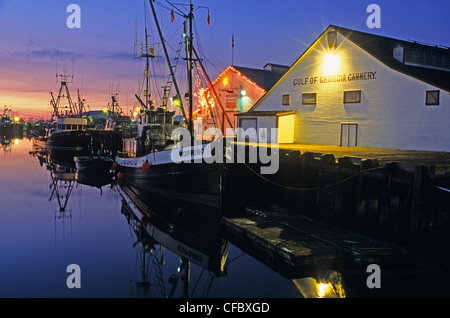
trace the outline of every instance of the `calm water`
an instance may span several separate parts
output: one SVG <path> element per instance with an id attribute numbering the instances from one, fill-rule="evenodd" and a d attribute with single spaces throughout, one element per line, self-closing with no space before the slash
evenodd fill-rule
<path id="1" fill-rule="evenodd" d="M 12 141 L 12 147 L 1 147 L 0 152 L 0 169 L 1 173 L 0 190 L 1 199 L 0 216 L 0 297 L 88 297 L 183 297 L 183 280 L 174 288 L 181 258 L 169 249 L 156 243 L 142 245 L 134 231 L 133 222 L 124 213 L 122 198 L 116 187 L 109 184 L 94 186 L 84 184 L 74 180 L 74 169 L 67 169 L 49 162 L 49 158 L 31 154 L 32 142 L 26 139 Z M 305 288 L 312 280 L 306 276 L 293 280 L 286 278 L 229 243 L 226 274 L 220 277 L 211 271 L 193 263 L 190 268 L 189 297 L 221 297 L 302 298 L 305 294 Z M 346 296 L 394 296 L 423 297 L 446 296 L 447 287 L 442 287 L 442 277 L 425 271 L 420 275 L 394 270 L 391 274 L 382 276 L 383 287 L 378 291 L 369 291 L 366 286 L 367 273 L 360 269 L 350 269 L 343 274 Z M 70 274 L 66 270 L 69 264 L 78 264 L 81 270 L 80 280 L 81 288 L 68 288 L 66 281 Z M 168 233 L 175 230 L 168 224 Z M 177 236 L 177 241 L 183 241 L 183 237 Z"/>

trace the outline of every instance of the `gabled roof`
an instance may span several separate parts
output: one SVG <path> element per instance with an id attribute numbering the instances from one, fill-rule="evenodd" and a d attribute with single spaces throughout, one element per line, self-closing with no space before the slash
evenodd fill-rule
<path id="1" fill-rule="evenodd" d="M 275 83 L 281 78 L 284 73 L 277 73 L 261 69 L 257 69 L 238 66 L 231 66 L 236 70 L 249 79 L 266 91 L 270 90 Z"/>
<path id="2" fill-rule="evenodd" d="M 450 51 L 448 48 L 436 47 L 382 36 L 365 33 L 341 27 L 330 25 L 330 27 L 334 29 L 349 40 L 381 62 L 391 68 L 402 73 L 410 76 L 437 87 L 450 92 L 450 72 L 448 71 L 434 69 L 410 65 L 406 65 L 394 58 L 393 51 L 395 47 L 400 46 L 411 49 L 424 51 L 442 55 L 450 55 Z"/>
<path id="3" fill-rule="evenodd" d="M 292 65 L 288 72 L 289 72 L 296 66 L 298 62 L 331 27 L 349 40 L 375 58 L 392 69 L 415 78 L 444 90 L 450 93 L 450 72 L 416 66 L 406 65 L 394 58 L 393 49 L 399 45 L 410 48 L 420 50 L 432 51 L 439 54 L 450 55 L 449 48 L 434 47 L 413 42 L 396 39 L 362 32 L 333 25 L 329 25 L 322 33 L 300 56 Z M 266 93 L 263 97 L 252 106 L 248 111 L 256 114 L 258 106 L 268 93 Z M 276 84 L 275 82 L 272 87 Z"/>

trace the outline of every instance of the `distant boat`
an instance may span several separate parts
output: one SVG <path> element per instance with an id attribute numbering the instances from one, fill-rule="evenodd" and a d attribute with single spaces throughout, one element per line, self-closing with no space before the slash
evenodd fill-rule
<path id="1" fill-rule="evenodd" d="M 47 147 L 51 149 L 58 150 L 78 151 L 85 150 L 89 147 L 91 138 L 89 133 L 86 130 L 87 122 L 87 118 L 77 117 L 69 117 L 59 117 L 56 121 L 56 128 L 52 129 L 47 139 Z"/>
<path id="2" fill-rule="evenodd" d="M 78 96 L 78 104 L 73 102 L 67 85 L 68 76 L 61 76 L 61 85 L 58 96 L 55 98 L 51 92 L 51 103 L 53 107 L 53 113 L 52 118 L 53 124 L 53 128 L 48 129 L 45 137 L 46 139 L 46 145 L 50 150 L 67 151 L 75 151 L 88 150 L 91 142 L 91 135 L 86 131 L 87 125 L 87 118 L 82 117 L 83 111 L 83 101 Z M 62 106 L 62 99 L 64 96 L 67 100 L 67 105 Z"/>
<path id="3" fill-rule="evenodd" d="M 130 116 L 125 116 L 125 115 L 122 109 L 119 105 L 118 98 L 118 94 L 115 95 L 111 95 L 111 103 L 108 105 L 108 109 L 106 110 L 110 115 L 106 121 L 105 128 L 103 128 L 107 131 L 122 131 L 123 128 L 131 126 L 133 123 Z"/>
<path id="4" fill-rule="evenodd" d="M 18 118 L 14 119 L 13 117 L 12 119 L 12 109 L 5 106 L 3 114 L 0 118 L 0 133 L 5 134 L 16 134 L 14 135 L 21 133 L 23 134 L 23 125 L 19 122 Z"/>

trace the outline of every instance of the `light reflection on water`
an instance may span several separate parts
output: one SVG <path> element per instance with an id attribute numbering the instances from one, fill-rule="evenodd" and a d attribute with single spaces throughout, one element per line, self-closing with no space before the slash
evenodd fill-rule
<path id="1" fill-rule="evenodd" d="M 180 255 L 171 251 L 170 241 L 166 247 L 147 237 L 140 237 L 140 220 L 134 220 L 117 187 L 98 179 L 95 185 L 76 173 L 73 162 L 67 165 L 60 161 L 32 152 L 32 141 L 22 139 L 12 144 L 8 151 L 0 154 L 0 169 L 2 176 L 0 183 L 1 202 L 0 209 L 0 297 L 185 297 L 186 293 L 184 276 L 189 273 L 188 297 L 239 298 L 287 298 L 347 296 L 352 297 L 430 297 L 438 296 L 448 297 L 447 287 L 440 291 L 434 289 L 436 285 L 432 279 L 440 280 L 439 274 L 431 278 L 427 272 L 420 278 L 413 272 L 414 280 L 405 273 L 383 276 L 383 286 L 389 286 L 377 291 L 368 290 L 366 286 L 367 273 L 362 268 L 352 269 L 345 268 L 342 274 L 334 268 L 325 268 L 327 280 L 320 280 L 316 277 L 285 277 L 231 244 L 216 246 L 200 244 L 200 249 L 205 248 L 212 253 L 226 251 L 225 263 L 217 263 L 213 266 L 201 266 L 192 261 L 188 272 Z M 199 233 L 203 231 L 201 219 L 187 218 L 180 213 L 179 222 L 154 218 L 144 222 L 161 230 L 159 238 L 168 236 L 186 246 L 192 246 L 188 238 L 190 232 Z M 66 285 L 67 274 L 66 269 L 69 264 L 78 264 L 81 269 L 81 289 L 69 289 Z M 171 209 L 172 216 L 183 209 Z M 179 224 L 189 225 L 188 230 Z"/>
<path id="2" fill-rule="evenodd" d="M 137 290 L 138 283 L 143 281 L 141 270 L 142 244 L 134 246 L 136 239 L 125 216 L 121 214 L 122 200 L 116 188 L 106 184 L 101 188 L 84 185 L 74 180 L 73 171 L 52 171 L 46 159 L 29 153 L 32 149 L 32 142 L 23 138 L 6 155 L 0 155 L 0 169 L 2 176 L 0 187 L 2 202 L 0 209 L 0 249 L 2 256 L 0 260 L 0 297 L 106 297 L 163 296 L 155 290 L 144 294 Z M 195 264 L 191 264 L 191 287 L 200 278 L 193 297 L 301 297 L 294 284 L 231 245 L 228 258 L 235 259 L 229 265 L 226 277 L 215 277 L 211 286 L 211 276 Z M 177 273 L 180 257 L 166 249 L 163 269 L 164 281 L 169 286 L 169 278 Z M 81 269 L 81 289 L 69 289 L 66 285 L 67 274 L 66 269 L 69 264 L 78 264 Z M 178 289 L 172 296 L 183 297 L 182 289 Z M 54 181 L 56 175 L 65 180 Z M 56 190 L 60 195 L 59 203 Z M 71 186 L 70 195 L 66 196 Z M 58 190 L 54 189 L 58 182 Z"/>

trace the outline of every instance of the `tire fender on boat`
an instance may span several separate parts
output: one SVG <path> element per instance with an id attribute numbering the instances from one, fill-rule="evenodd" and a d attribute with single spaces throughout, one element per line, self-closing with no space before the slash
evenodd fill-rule
<path id="1" fill-rule="evenodd" d="M 150 164 L 148 161 L 146 161 L 142 164 L 141 168 L 142 166 L 142 170 L 147 171 L 149 170 L 151 165 Z"/>

